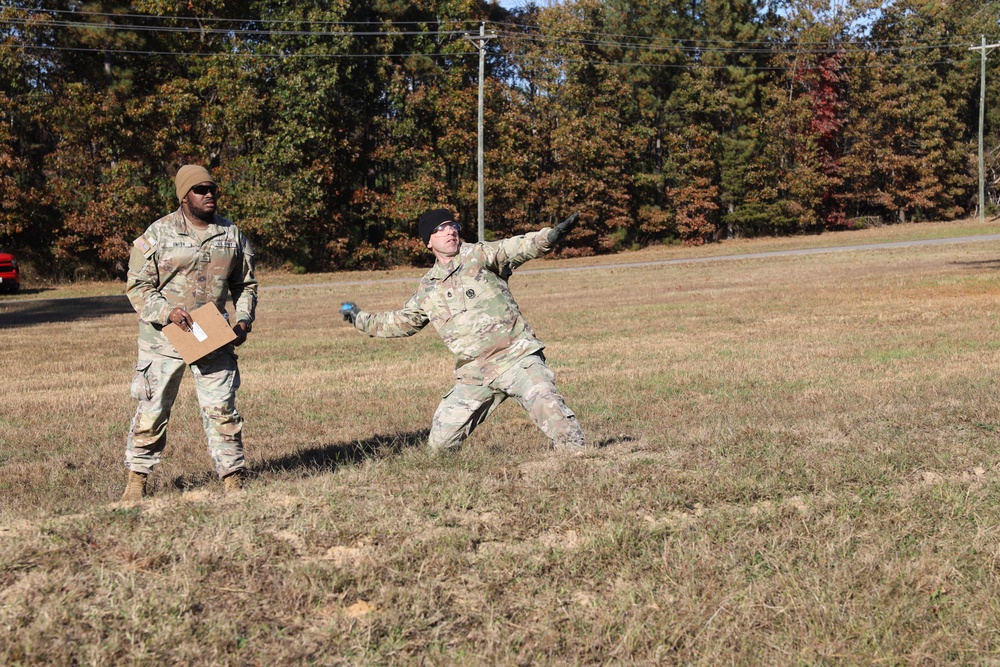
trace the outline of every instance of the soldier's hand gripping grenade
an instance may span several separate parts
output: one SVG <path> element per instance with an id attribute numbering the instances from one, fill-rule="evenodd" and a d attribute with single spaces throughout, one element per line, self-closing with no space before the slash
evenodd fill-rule
<path id="1" fill-rule="evenodd" d="M 345 322 L 349 322 L 353 325 L 359 310 L 358 306 L 352 302 L 343 302 L 340 308 L 340 312 Z"/>

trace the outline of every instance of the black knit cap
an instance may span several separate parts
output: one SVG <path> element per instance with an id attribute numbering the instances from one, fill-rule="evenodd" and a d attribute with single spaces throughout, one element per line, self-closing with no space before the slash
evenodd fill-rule
<path id="1" fill-rule="evenodd" d="M 456 222 L 453 214 L 449 209 L 442 208 L 430 210 L 421 215 L 418 220 L 418 232 L 425 246 L 429 243 L 429 239 L 436 227 L 445 222 Z"/>

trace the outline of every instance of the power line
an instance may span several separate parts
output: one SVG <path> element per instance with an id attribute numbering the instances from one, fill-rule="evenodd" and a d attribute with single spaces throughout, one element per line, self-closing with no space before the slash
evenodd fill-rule
<path id="1" fill-rule="evenodd" d="M 295 19 L 270 19 L 251 17 L 228 18 L 220 17 L 176 16 L 103 12 L 92 12 L 80 10 L 39 9 L 0 5 L 0 10 L 44 15 L 53 14 L 86 17 L 124 18 L 163 21 L 195 22 L 198 26 L 209 23 L 256 24 L 266 25 L 305 24 L 323 26 L 406 26 L 461 25 L 478 26 L 482 21 L 474 19 L 415 21 L 343 21 L 319 20 L 306 17 Z M 765 47 L 774 44 L 777 40 L 754 40 L 750 41 L 698 38 L 670 38 L 641 35 L 549 28 L 533 25 L 488 21 L 484 24 L 494 30 L 507 29 L 509 34 L 520 33 L 525 34 L 542 33 L 563 39 L 567 36 L 579 36 L 581 41 L 611 41 L 639 46 L 636 42 L 643 40 L 682 44 L 728 44 Z M 468 30 L 452 30 L 445 31 L 369 31 L 362 34 L 386 36 L 405 34 L 465 34 Z M 831 43 L 848 46 L 876 43 L 911 43 L 911 40 L 876 40 L 866 39 L 848 40 L 834 39 Z M 959 37 L 960 43 L 928 45 L 928 47 L 965 47 L 974 37 Z M 316 34 L 316 31 L 292 31 L 262 30 L 261 34 Z M 799 46 L 830 44 L 831 40 L 814 41 L 795 41 Z M 65 22 L 81 28 L 87 24 L 83 22 Z M 230 32 L 232 28 L 206 29 L 207 30 Z M 104 24 L 106 28 L 122 24 Z M 182 26 L 173 30 L 186 30 Z M 620 40 L 633 40 L 633 42 L 620 42 Z M 170 26 L 159 26 L 169 30 Z M 40 21 L 33 24 L 45 23 Z"/>
<path id="2" fill-rule="evenodd" d="M 585 65 L 597 65 L 621 67 L 644 67 L 654 69 L 718 70 L 725 70 L 738 69 L 748 71 L 799 71 L 813 69 L 815 68 L 808 65 L 788 66 L 775 66 L 707 65 L 703 63 L 633 63 L 570 59 L 559 61 L 564 64 Z M 856 70 L 896 68 L 911 69 L 943 65 L 957 65 L 957 61 L 943 61 L 912 63 L 894 63 L 874 65 L 839 65 L 838 70 Z"/>
<path id="3" fill-rule="evenodd" d="M 670 54 L 702 54 L 709 53 L 738 56 L 781 55 L 787 56 L 853 53 L 901 53 L 930 50 L 967 48 L 967 44 L 939 44 L 917 45 L 907 47 L 852 49 L 836 45 L 823 49 L 793 49 L 775 48 L 778 44 L 771 44 L 769 48 L 748 49 L 744 48 L 705 47 L 694 44 L 683 44 L 663 45 L 591 40 L 579 40 L 575 42 L 557 41 L 554 37 L 542 36 L 533 37 L 507 34 L 508 41 L 546 45 L 557 43 L 563 46 L 574 45 L 583 47 L 618 48 L 625 50 Z M 126 26 L 115 24 L 94 24 L 67 22 L 48 22 L 47 26 L 73 29 L 80 28 L 104 31 L 115 31 L 187 34 L 201 36 L 207 34 L 221 35 L 227 37 L 279 37 L 306 36 L 318 38 L 392 37 L 411 36 L 466 36 L 468 31 L 441 31 L 432 33 L 408 31 L 404 32 L 300 31 L 269 31 L 252 29 L 238 30 L 143 26 Z M 332 57 L 364 56 L 366 54 L 328 54 Z M 162 54 L 158 50 L 137 53 Z M 57 50 L 69 48 L 52 46 Z M 43 48 L 40 44 L 29 48 Z M 113 52 L 113 48 L 102 50 Z"/>
<path id="4" fill-rule="evenodd" d="M 191 57 L 221 57 L 279 59 L 302 58 L 353 58 L 360 59 L 406 57 L 420 57 L 450 59 L 472 57 L 475 53 L 439 53 L 435 54 L 421 53 L 364 54 L 336 53 L 323 54 L 303 53 L 282 53 L 244 52 L 235 51 L 229 52 L 218 51 L 206 52 L 189 52 L 167 51 L 139 50 L 116 48 L 77 47 L 42 45 L 17 45 L 13 47 L 19 50 L 40 50 L 60 52 L 84 52 L 119 55 L 168 56 Z"/>
<path id="5" fill-rule="evenodd" d="M 30 21 L 26 19 L 9 19 L 6 23 L 24 26 L 81 29 L 103 31 L 210 34 L 250 36 L 302 36 L 325 37 L 367 37 L 406 36 L 465 35 L 469 31 L 455 30 L 429 32 L 423 31 L 329 31 L 303 30 L 264 30 L 249 28 L 242 29 L 228 28 L 214 28 L 171 26 L 152 26 L 128 24 L 75 22 L 71 21 Z"/>
<path id="6" fill-rule="evenodd" d="M 764 46 L 782 42 L 780 38 L 744 41 L 725 39 L 659 37 L 644 35 L 632 35 L 628 34 L 573 30 L 535 26 L 527 26 L 510 23 L 491 23 L 497 30 L 505 26 L 511 33 L 536 34 L 544 34 L 553 38 L 564 39 L 568 36 L 578 36 L 585 38 L 643 41 L 641 40 L 652 40 L 682 44 L 727 44 L 753 46 Z M 803 46 L 814 45 L 828 45 L 832 44 L 850 46 L 873 44 L 915 43 L 912 39 L 889 40 L 868 38 L 849 40 L 840 39 L 810 40 L 794 40 L 789 42 Z M 960 46 L 965 46 L 979 36 L 954 36 Z"/>
<path id="7" fill-rule="evenodd" d="M 384 54 L 336 54 L 233 52 L 189 52 L 163 51 L 39 45 L 15 45 L 18 50 L 39 50 L 59 52 L 79 52 L 123 55 L 232 58 L 251 59 L 292 59 L 296 58 L 367 59 L 422 57 L 434 59 L 474 58 L 475 52 L 430 54 L 417 52 Z M 559 63 L 563 65 L 584 65 L 660 69 L 679 69 L 728 70 L 734 67 L 749 71 L 788 71 L 809 69 L 809 66 L 756 66 L 708 65 L 696 62 L 678 63 L 648 63 L 559 58 Z M 957 60 L 915 63 L 894 63 L 871 65 L 839 65 L 840 70 L 853 70 L 896 68 L 914 68 L 960 64 Z"/>
<path id="8" fill-rule="evenodd" d="M 801 68 L 766 65 L 751 66 L 727 64 L 715 66 L 689 60 L 710 54 L 737 57 L 790 57 L 824 55 L 886 54 L 967 48 L 966 44 L 924 44 L 913 42 L 894 47 L 877 46 L 869 42 L 800 42 L 795 49 L 782 42 L 729 42 L 721 40 L 686 40 L 563 30 L 556 30 L 549 34 L 525 32 L 520 25 L 495 23 L 500 26 L 517 27 L 518 31 L 502 33 L 506 44 L 534 44 L 544 48 L 557 44 L 562 47 L 618 49 L 642 53 L 683 56 L 687 60 L 677 63 L 658 63 L 549 56 L 564 64 L 574 64 L 677 69 L 701 68 L 726 69 L 734 66 L 751 71 L 781 71 Z M 211 19 L 54 10 L 44 13 L 117 18 L 124 17 L 163 20 L 167 18 L 199 22 L 199 26 L 174 26 L 21 19 L 8 19 L 8 24 L 22 26 L 161 34 L 221 35 L 230 39 L 242 37 L 257 39 L 268 37 L 356 38 L 369 37 L 394 38 L 405 37 L 443 37 L 466 36 L 470 31 L 383 30 L 379 31 L 333 30 L 281 30 L 250 28 L 207 28 L 202 23 L 272 24 L 279 25 L 307 23 L 311 25 L 340 26 L 387 25 L 374 22 L 353 22 L 238 19 Z M 443 53 L 319 53 L 243 51 L 181 51 L 114 47 L 89 47 L 52 44 L 19 44 L 8 42 L 7 47 L 23 50 L 46 50 L 52 52 L 97 52 L 105 54 L 156 56 L 267 58 L 332 58 L 357 59 L 397 57 L 458 58 L 473 54 L 467 52 Z M 938 60 L 933 62 L 889 64 L 900 67 L 924 67 L 956 64 L 955 60 Z M 389 24 L 399 26 L 426 25 L 452 25 L 459 22 L 440 21 L 436 23 L 404 22 Z M 840 65 L 841 69 L 872 69 L 887 66 L 881 63 L 872 65 Z M 509 55 L 515 62 L 524 55 L 510 50 Z M 810 44 L 825 45 L 822 49 L 800 48 Z M 613 37 L 644 41 L 615 41 Z M 9 6 L 0 6 L 0 11 L 16 9 Z M 568 40 L 564 36 L 578 36 Z M 743 45 L 739 49 L 730 44 Z"/>
<path id="9" fill-rule="evenodd" d="M 35 14 L 62 14 L 75 16 L 88 17 L 127 18 L 133 19 L 183 21 L 202 23 L 238 23 L 287 24 L 308 23 L 314 25 L 340 25 L 344 26 L 365 25 L 425 25 L 460 24 L 478 25 L 479 21 L 472 20 L 436 21 L 340 21 L 315 20 L 306 18 L 298 19 L 233 18 L 215 17 L 181 16 L 103 12 L 92 12 L 80 10 L 39 9 L 18 7 L 7 5 L 0 5 L 0 11 L 7 10 Z"/>
<path id="10" fill-rule="evenodd" d="M 815 54 L 853 52 L 901 52 L 943 49 L 967 49 L 967 43 L 917 45 L 906 47 L 884 47 L 872 45 L 868 48 L 846 48 L 841 44 L 835 44 L 823 49 L 782 49 L 778 43 L 769 43 L 766 48 L 727 48 L 716 46 L 700 46 L 696 43 L 688 43 L 678 42 L 664 45 L 652 44 L 642 44 L 601 40 L 580 40 L 568 43 L 584 46 L 613 47 L 628 50 L 694 53 L 721 53 L 743 55 L 772 54 L 776 53 L 789 54 Z M 514 41 L 542 44 L 567 44 L 567 41 L 551 36 L 506 36 Z"/>
<path id="11" fill-rule="evenodd" d="M 152 32 L 197 32 L 201 34 L 234 34 L 258 36 L 363 36 L 386 37 L 443 35 L 447 36 L 468 34 L 470 30 L 380 30 L 374 31 L 286 30 L 248 28 L 208 28 L 204 24 L 218 23 L 274 25 L 305 24 L 316 26 L 407 26 L 458 25 L 465 24 L 478 26 L 480 22 L 471 20 L 387 22 L 369 21 L 325 21 L 306 18 L 296 19 L 227 18 L 168 16 L 63 10 L 33 10 L 0 5 L 0 11 L 6 10 L 47 14 L 63 14 L 86 17 L 127 18 L 162 21 L 197 22 L 193 27 L 120 23 L 89 23 L 82 21 L 31 20 L 24 18 L 6 18 L 7 22 L 22 25 L 77 28 L 101 30 L 130 30 Z M 717 39 L 652 37 L 645 35 L 552 29 L 508 23 L 487 22 L 486 25 L 507 30 L 502 35 L 513 40 L 558 40 L 564 44 L 567 37 L 576 37 L 571 43 L 599 46 L 614 46 L 633 49 L 674 47 L 707 51 L 720 44 L 730 45 L 725 50 L 747 54 L 772 52 L 776 45 L 794 44 L 797 52 L 826 52 L 848 47 L 857 47 L 863 50 L 885 49 L 884 44 L 904 44 L 907 49 L 965 48 L 972 38 L 953 43 L 921 43 L 910 40 L 837 40 L 783 42 L 779 39 L 746 41 Z M 798 48 L 812 45 L 825 45 L 825 49 L 815 50 Z M 751 47 L 742 50 L 735 46 Z"/>

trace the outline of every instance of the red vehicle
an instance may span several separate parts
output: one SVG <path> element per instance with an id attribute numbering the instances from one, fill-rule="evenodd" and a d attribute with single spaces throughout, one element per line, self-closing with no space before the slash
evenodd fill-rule
<path id="1" fill-rule="evenodd" d="M 17 260 L 14 255 L 0 252 L 0 291 L 14 293 L 18 291 L 20 287 L 20 274 Z"/>

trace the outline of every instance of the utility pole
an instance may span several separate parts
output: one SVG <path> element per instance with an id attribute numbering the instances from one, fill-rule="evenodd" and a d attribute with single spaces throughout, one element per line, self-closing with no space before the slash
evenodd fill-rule
<path id="1" fill-rule="evenodd" d="M 981 50 L 981 93 L 979 119 L 978 152 L 979 184 L 979 197 L 978 201 L 979 221 L 984 223 L 985 217 L 985 190 L 984 167 L 984 121 L 986 86 L 986 63 L 988 52 L 994 48 L 1000 47 L 1000 44 L 986 45 L 985 35 L 981 35 L 981 47 L 970 47 L 970 50 Z"/>
<path id="2" fill-rule="evenodd" d="M 479 35 L 475 37 L 466 35 L 468 39 L 476 45 L 479 55 L 478 108 L 477 145 L 478 187 L 478 241 L 485 242 L 484 203 L 484 98 L 484 81 L 485 47 L 487 40 L 497 37 L 495 33 L 487 35 L 485 31 L 485 23 L 481 23 Z"/>

